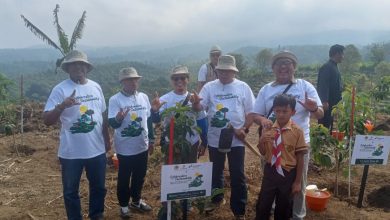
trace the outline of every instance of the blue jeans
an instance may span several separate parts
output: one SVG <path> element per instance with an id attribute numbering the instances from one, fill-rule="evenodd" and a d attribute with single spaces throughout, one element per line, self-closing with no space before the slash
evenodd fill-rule
<path id="1" fill-rule="evenodd" d="M 89 182 L 89 217 L 92 219 L 96 219 L 103 216 L 104 208 L 104 201 L 106 193 L 105 183 L 106 163 L 106 158 L 105 154 L 102 154 L 93 158 L 85 159 L 69 159 L 59 158 L 60 160 L 62 172 L 62 179 L 64 200 L 67 216 L 69 220 L 82 220 L 79 192 L 80 179 L 84 168 L 85 167 L 87 178 Z"/>
<path id="2" fill-rule="evenodd" d="M 212 188 L 224 188 L 224 177 L 223 173 L 226 155 L 227 153 L 230 176 L 231 193 L 230 202 L 230 207 L 234 215 L 244 215 L 247 202 L 247 190 L 246 181 L 244 169 L 245 148 L 241 146 L 239 147 L 232 147 L 230 152 L 226 153 L 222 153 L 218 151 L 218 148 L 209 147 L 209 153 L 210 161 L 213 162 L 212 175 Z M 213 199 L 213 202 L 218 202 L 223 199 L 223 195 L 217 196 Z"/>

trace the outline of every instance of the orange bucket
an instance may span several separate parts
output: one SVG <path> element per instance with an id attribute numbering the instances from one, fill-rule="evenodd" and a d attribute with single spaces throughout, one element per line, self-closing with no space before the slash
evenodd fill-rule
<path id="1" fill-rule="evenodd" d="M 112 157 L 113 164 L 115 168 L 115 169 L 119 169 L 119 163 L 118 159 L 116 155 L 115 155 L 113 156 Z"/>
<path id="2" fill-rule="evenodd" d="M 322 191 L 318 191 L 318 192 L 311 193 L 307 193 L 306 196 L 306 201 L 308 208 L 312 210 L 313 211 L 319 212 L 324 211 L 327 205 L 327 203 L 330 197 L 330 193 L 326 191 L 320 192 Z"/>

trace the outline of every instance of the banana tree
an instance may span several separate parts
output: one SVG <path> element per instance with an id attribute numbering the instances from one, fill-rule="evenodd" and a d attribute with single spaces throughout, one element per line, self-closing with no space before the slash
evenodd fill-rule
<path id="1" fill-rule="evenodd" d="M 59 8 L 58 3 L 53 11 L 54 19 L 54 24 L 57 30 L 59 45 L 55 42 L 41 30 L 23 15 L 21 15 L 26 27 L 35 35 L 44 42 L 58 50 L 62 54 L 61 58 L 57 59 L 56 64 L 56 73 L 58 68 L 61 64 L 66 54 L 75 48 L 77 40 L 81 39 L 83 30 L 85 25 L 86 15 L 86 11 L 83 12 L 81 17 L 78 21 L 74 29 L 72 36 L 69 41 L 68 36 L 60 25 L 58 16 Z"/>

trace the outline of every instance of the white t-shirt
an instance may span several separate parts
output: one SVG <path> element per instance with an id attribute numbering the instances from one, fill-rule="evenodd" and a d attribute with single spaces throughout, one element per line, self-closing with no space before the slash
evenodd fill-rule
<path id="1" fill-rule="evenodd" d="M 120 92 L 110 98 L 109 100 L 108 117 L 113 119 L 122 108 L 124 112 L 128 109 L 130 110 L 122 122 L 121 126 L 115 129 L 114 136 L 114 142 L 116 153 L 123 155 L 135 155 L 143 152 L 148 150 L 148 136 L 147 119 L 150 115 L 151 106 L 147 95 L 143 93 L 137 91 L 135 95 L 127 97 Z"/>
<path id="2" fill-rule="evenodd" d="M 205 82 L 207 79 L 206 80 L 207 76 L 207 64 L 203 64 L 200 68 L 198 74 L 198 81 L 201 82 Z"/>
<path id="3" fill-rule="evenodd" d="M 60 144 L 58 154 L 59 157 L 67 159 L 85 159 L 92 158 L 101 154 L 105 153 L 105 146 L 102 131 L 102 127 L 103 121 L 102 114 L 106 109 L 106 103 L 100 86 L 95 82 L 89 79 L 88 79 L 86 84 L 77 84 L 68 78 L 55 86 L 52 91 L 45 106 L 44 111 L 50 111 L 54 109 L 56 105 L 61 103 L 75 91 L 76 89 L 75 98 L 80 104 L 65 109 L 61 114 L 60 119 L 61 123 Z"/>
<path id="4" fill-rule="evenodd" d="M 254 107 L 254 113 L 260 114 L 266 117 L 272 107 L 275 96 L 282 93 L 288 85 L 274 84 L 274 81 L 263 86 L 260 90 L 256 99 Z M 297 79 L 295 83 L 289 89 L 286 94 L 289 94 L 293 96 L 298 100 L 304 101 L 305 97 L 305 92 L 307 92 L 308 97 L 314 99 L 317 103 L 318 106 L 322 106 L 322 103 L 318 95 L 316 90 L 312 84 L 302 79 Z M 296 112 L 294 116 L 292 116 L 292 120 L 302 128 L 304 135 L 306 143 L 310 143 L 310 112 L 305 109 L 302 105 L 297 102 L 295 107 Z M 272 112 L 270 118 L 274 117 Z"/>
<path id="5" fill-rule="evenodd" d="M 174 93 L 174 91 L 172 91 L 160 97 L 160 102 L 166 102 L 160 109 L 160 114 L 166 109 L 174 106 L 178 103 L 183 103 L 183 102 L 186 98 L 188 94 L 188 90 L 185 94 L 181 95 Z M 196 123 L 192 126 L 193 128 L 192 130 L 195 135 L 190 136 L 187 132 L 186 139 L 186 140 L 190 142 L 191 144 L 192 145 L 199 141 L 200 137 L 198 133 L 195 128 L 197 127 L 196 120 L 198 119 L 202 119 L 206 116 L 204 111 L 198 112 L 198 113 L 191 111 L 192 112 L 188 112 L 188 116 L 193 118 L 195 122 Z M 170 122 L 166 120 L 164 123 L 165 125 Z M 191 106 L 191 102 L 189 101 L 187 105 Z"/>
<path id="6" fill-rule="evenodd" d="M 230 123 L 234 128 L 239 129 L 244 125 L 246 115 L 253 111 L 254 96 L 249 86 L 244 82 L 236 79 L 231 83 L 224 85 L 217 79 L 206 84 L 200 92 L 199 96 L 202 98 L 201 103 L 204 109 L 208 108 L 208 112 L 207 112 L 209 124 L 208 133 L 208 144 L 212 147 L 218 147 L 221 130 L 227 126 Z M 244 146 L 243 142 L 233 136 L 232 147 Z"/>

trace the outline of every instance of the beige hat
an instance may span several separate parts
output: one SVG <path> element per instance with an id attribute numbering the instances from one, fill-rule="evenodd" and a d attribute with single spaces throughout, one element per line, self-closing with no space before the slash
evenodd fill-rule
<path id="1" fill-rule="evenodd" d="M 236 66 L 236 62 L 234 56 L 228 55 L 223 55 L 219 57 L 217 66 L 216 67 L 217 70 L 232 70 L 236 72 L 240 72 L 239 71 Z"/>
<path id="2" fill-rule="evenodd" d="M 281 51 L 274 55 L 271 60 L 272 66 L 273 67 L 275 63 L 278 59 L 285 58 L 291 59 L 293 62 L 295 67 L 297 65 L 298 61 L 297 57 L 291 52 L 286 50 L 282 50 L 284 51 Z"/>
<path id="3" fill-rule="evenodd" d="M 124 68 L 120 70 L 119 75 L 119 80 L 120 82 L 125 79 L 132 78 L 139 78 L 143 77 L 139 75 L 138 74 L 135 68 L 131 67 L 126 67 L 128 68 Z"/>
<path id="4" fill-rule="evenodd" d="M 171 76 L 174 75 L 181 75 L 183 74 L 188 75 L 190 74 L 187 67 L 183 65 L 179 65 L 177 66 L 176 66 L 172 69 Z"/>
<path id="5" fill-rule="evenodd" d="M 72 50 L 65 56 L 63 61 L 61 64 L 61 69 L 62 69 L 66 72 L 68 72 L 68 68 L 69 64 L 76 62 L 81 62 L 85 63 L 88 67 L 87 73 L 88 72 L 90 72 L 93 68 L 92 64 L 90 63 L 89 62 L 86 54 L 80 51 L 76 50 Z"/>
<path id="6" fill-rule="evenodd" d="M 210 54 L 215 53 L 221 53 L 222 52 L 220 47 L 217 45 L 213 45 L 215 46 L 212 46 L 210 50 Z"/>

